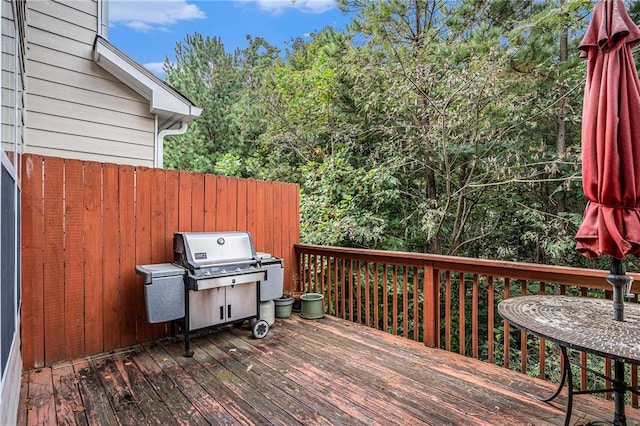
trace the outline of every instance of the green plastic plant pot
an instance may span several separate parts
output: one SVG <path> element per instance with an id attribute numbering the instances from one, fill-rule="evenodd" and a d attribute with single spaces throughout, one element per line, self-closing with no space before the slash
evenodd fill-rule
<path id="1" fill-rule="evenodd" d="M 288 318 L 291 316 L 293 303 L 294 303 L 294 298 L 290 296 L 286 297 L 284 296 L 274 300 L 275 306 L 275 317 L 281 319 Z"/>
<path id="2" fill-rule="evenodd" d="M 301 295 L 301 310 L 300 317 L 307 319 L 318 319 L 324 317 L 324 312 L 323 301 L 324 295 L 317 293 L 307 293 Z"/>

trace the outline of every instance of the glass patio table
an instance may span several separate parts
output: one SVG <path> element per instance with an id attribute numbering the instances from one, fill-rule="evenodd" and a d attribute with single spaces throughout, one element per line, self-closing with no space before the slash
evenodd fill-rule
<path id="1" fill-rule="evenodd" d="M 557 344 L 560 348 L 563 359 L 560 383 L 556 391 L 549 397 L 538 398 L 543 401 L 551 401 L 559 395 L 566 380 L 568 389 L 568 394 L 565 423 L 568 426 L 570 421 L 574 395 L 613 392 L 615 397 L 614 425 L 626 425 L 624 400 L 626 392 L 638 393 L 638 388 L 627 384 L 624 377 L 624 363 L 640 364 L 640 305 L 632 303 L 624 303 L 624 321 L 613 320 L 612 300 L 581 297 L 546 295 L 533 295 L 509 298 L 499 303 L 498 309 L 501 316 L 513 326 Z M 567 348 L 595 354 L 615 360 L 614 378 L 605 375 L 579 363 L 573 364 L 613 383 L 613 388 L 574 390 L 571 369 L 571 361 L 567 354 Z"/>

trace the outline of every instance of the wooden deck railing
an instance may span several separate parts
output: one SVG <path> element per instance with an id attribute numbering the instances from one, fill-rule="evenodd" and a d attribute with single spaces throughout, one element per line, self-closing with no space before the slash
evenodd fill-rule
<path id="1" fill-rule="evenodd" d="M 423 342 L 430 347 L 438 347 L 553 381 L 559 376 L 560 361 L 557 350 L 552 345 L 522 331 L 512 329 L 497 313 L 497 303 L 511 296 L 530 294 L 563 294 L 611 298 L 611 286 L 604 278 L 608 271 L 414 253 L 356 249 L 298 244 L 295 249 L 299 264 L 298 292 L 320 292 L 325 298 L 326 313 Z M 612 364 L 611 360 L 580 352 L 572 352 L 582 363 L 602 368 L 611 377 Z M 584 370 L 579 373 L 579 385 L 583 390 L 599 379 L 587 374 Z M 635 386 L 638 382 L 638 367 L 632 364 L 628 368 L 629 380 Z M 638 408 L 638 399 L 634 394 L 629 403 Z M 636 294 L 640 289 L 640 285 L 635 285 L 633 290 Z M 638 284 L 640 275 L 631 274 Z"/>

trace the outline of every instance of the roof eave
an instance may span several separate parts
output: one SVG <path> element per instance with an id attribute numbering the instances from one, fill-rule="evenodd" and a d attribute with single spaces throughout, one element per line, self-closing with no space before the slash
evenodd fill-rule
<path id="1" fill-rule="evenodd" d="M 102 37 L 97 36 L 94 45 L 94 61 L 101 67 L 149 101 L 150 105 L 150 113 L 157 114 L 162 122 L 172 125 L 178 122 L 189 122 L 200 116 L 203 110 L 195 105 L 165 82 L 137 63 Z"/>

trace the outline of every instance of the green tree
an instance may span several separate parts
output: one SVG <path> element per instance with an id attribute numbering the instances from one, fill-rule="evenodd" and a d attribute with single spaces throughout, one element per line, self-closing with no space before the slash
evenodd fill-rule
<path id="1" fill-rule="evenodd" d="M 567 2 L 559 10 L 554 2 L 538 2 L 524 7 L 521 2 L 499 1 L 475 1 L 443 2 L 422 0 L 356 1 L 342 0 L 340 6 L 357 13 L 351 29 L 363 41 L 345 60 L 357 84 L 353 98 L 362 103 L 356 108 L 368 114 L 361 122 L 378 151 L 392 154 L 384 156 L 390 169 L 395 170 L 403 196 L 400 224 L 404 227 L 407 248 L 454 254 L 479 253 L 496 256 L 503 244 L 487 247 L 483 241 L 508 238 L 522 229 L 505 230 L 505 224 L 511 225 L 520 205 L 530 205 L 531 200 L 550 198 L 549 181 L 554 189 L 568 187 L 577 179 L 576 134 L 570 140 L 569 154 L 559 157 L 549 145 L 557 136 L 557 102 L 568 93 L 560 91 L 558 82 L 579 77 L 583 65 L 575 60 L 563 65 L 561 74 L 557 49 L 560 29 L 583 25 L 578 12 L 583 2 Z"/>
<path id="2" fill-rule="evenodd" d="M 209 38 L 196 33 L 185 37 L 185 42 L 178 42 L 175 49 L 175 63 L 165 59 L 166 81 L 204 110 L 201 117 L 190 125 L 186 134 L 168 139 L 165 151 L 165 162 L 169 168 L 207 172 L 217 171 L 237 175 L 246 175 L 246 164 L 241 160 L 251 156 L 258 147 L 257 141 L 263 130 L 264 124 L 259 105 L 252 98 L 251 93 L 259 86 L 264 70 L 277 61 L 279 50 L 267 43 L 264 39 L 248 37 L 249 46 L 243 50 L 236 50 L 233 54 L 227 53 L 218 37 Z"/>

